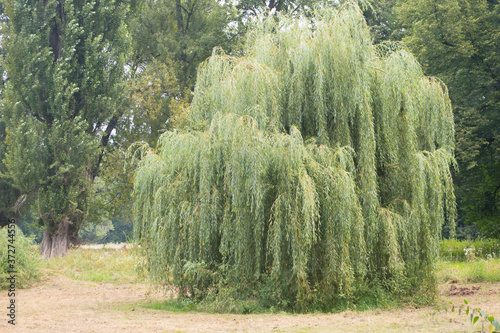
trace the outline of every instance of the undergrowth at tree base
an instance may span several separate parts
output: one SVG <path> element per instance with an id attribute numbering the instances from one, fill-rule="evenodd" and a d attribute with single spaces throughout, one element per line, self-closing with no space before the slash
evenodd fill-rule
<path id="1" fill-rule="evenodd" d="M 294 307 L 295 301 L 284 297 L 273 292 L 274 288 L 268 285 L 269 281 L 267 281 L 243 290 L 233 286 L 224 286 L 217 289 L 213 288 L 208 291 L 203 298 L 183 296 L 170 298 L 165 301 L 152 303 L 145 306 L 146 308 L 176 312 L 196 312 L 219 313 L 250 314 L 273 313 L 336 313 L 349 310 L 354 311 L 366 311 L 378 309 L 390 309 L 408 305 L 418 307 L 435 304 L 437 297 L 437 289 L 433 286 L 429 286 L 427 290 L 416 290 L 412 293 L 401 294 L 394 290 L 388 291 L 378 283 L 366 284 L 357 286 L 354 293 L 348 298 L 341 295 L 335 298 L 323 299 L 319 297 L 310 303 L 307 308 L 300 308 Z"/>

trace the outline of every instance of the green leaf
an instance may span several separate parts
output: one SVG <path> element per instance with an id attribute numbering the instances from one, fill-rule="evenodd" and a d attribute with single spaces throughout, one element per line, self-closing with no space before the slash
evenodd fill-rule
<path id="1" fill-rule="evenodd" d="M 480 315 L 484 317 L 486 317 L 486 312 L 484 311 L 480 311 Z"/>
<path id="2" fill-rule="evenodd" d="M 497 331 L 500 331 L 500 324 L 497 320 L 493 320 L 491 323 L 495 328 Z"/>
<path id="3" fill-rule="evenodd" d="M 468 304 L 468 301 L 464 299 L 464 303 L 467 304 Z"/>
<path id="4" fill-rule="evenodd" d="M 473 322 L 474 325 L 479 319 L 479 316 L 475 316 L 477 317 L 474 317 Z"/>
<path id="5" fill-rule="evenodd" d="M 494 318 L 495 317 L 492 316 L 488 317 L 488 321 L 491 323 L 493 320 L 494 322 Z"/>

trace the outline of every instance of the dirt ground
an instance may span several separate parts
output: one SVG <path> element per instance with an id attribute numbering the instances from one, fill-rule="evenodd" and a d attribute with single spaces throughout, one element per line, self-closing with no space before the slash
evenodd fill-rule
<path id="1" fill-rule="evenodd" d="M 0 332 L 69 332 L 392 332 L 476 332 L 481 330 L 480 323 L 472 326 L 464 315 L 449 312 L 432 315 L 435 309 L 430 307 L 417 309 L 411 308 L 382 311 L 378 310 L 358 313 L 350 311 L 336 314 L 281 315 L 261 314 L 240 315 L 226 314 L 185 313 L 174 313 L 162 310 L 145 309 L 141 304 L 160 299 L 160 296 L 150 292 L 145 284 L 116 284 L 75 281 L 60 275 L 55 274 L 45 276 L 40 284 L 29 289 L 18 290 L 16 294 L 16 323 L 15 328 L 7 323 L 6 309 L 9 299 L 5 290 L 0 293 L 0 307 L 4 313 L 1 317 Z M 460 305 L 465 297 L 471 306 L 481 308 L 497 318 L 500 318 L 500 283 L 495 284 L 476 284 L 464 285 L 450 284 L 441 286 L 442 299 Z"/>

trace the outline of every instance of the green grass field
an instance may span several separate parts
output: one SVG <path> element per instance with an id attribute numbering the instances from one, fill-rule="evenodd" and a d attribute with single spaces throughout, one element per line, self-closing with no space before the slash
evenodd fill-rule
<path id="1" fill-rule="evenodd" d="M 139 274 L 137 268 L 141 261 L 135 249 L 130 246 L 127 248 L 116 249 L 110 248 L 99 249 L 91 248 L 81 248 L 69 250 L 68 255 L 62 258 L 55 258 L 48 260 L 41 260 L 41 268 L 50 274 L 56 272 L 72 279 L 92 282 L 127 283 L 139 282 L 144 280 L 144 277 Z"/>
<path id="2" fill-rule="evenodd" d="M 500 258 L 494 259 L 478 259 L 472 262 L 454 261 L 438 261 L 436 269 L 439 283 L 444 283 L 454 281 L 461 283 L 478 282 L 500 282 Z"/>

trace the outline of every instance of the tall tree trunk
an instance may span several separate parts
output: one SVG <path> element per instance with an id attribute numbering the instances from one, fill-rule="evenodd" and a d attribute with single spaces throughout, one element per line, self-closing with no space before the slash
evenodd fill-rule
<path id="1" fill-rule="evenodd" d="M 66 220 L 57 225 L 57 229 L 53 231 L 46 228 L 44 231 L 43 236 L 42 242 L 40 248 L 40 252 L 46 259 L 52 258 L 57 256 L 61 257 L 66 255 L 67 253 L 70 242 L 69 231 L 70 222 Z"/>

